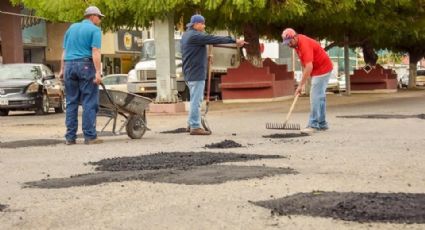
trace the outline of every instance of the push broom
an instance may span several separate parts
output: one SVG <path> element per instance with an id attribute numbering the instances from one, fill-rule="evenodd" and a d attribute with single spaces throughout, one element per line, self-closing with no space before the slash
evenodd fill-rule
<path id="1" fill-rule="evenodd" d="M 266 123 L 266 129 L 274 129 L 293 130 L 300 130 L 300 125 L 298 124 L 292 124 L 288 123 L 288 121 L 294 108 L 299 96 L 300 95 L 296 95 L 294 98 L 293 102 L 285 119 L 284 123 Z"/>

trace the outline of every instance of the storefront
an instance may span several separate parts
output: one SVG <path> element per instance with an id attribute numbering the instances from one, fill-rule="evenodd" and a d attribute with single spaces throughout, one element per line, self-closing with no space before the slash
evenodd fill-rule
<path id="1" fill-rule="evenodd" d="M 128 73 L 132 69 L 139 59 L 142 45 L 142 31 L 136 31 L 120 30 L 115 33 L 107 33 L 103 35 L 102 42 L 102 69 L 104 75 L 122 73 Z"/>

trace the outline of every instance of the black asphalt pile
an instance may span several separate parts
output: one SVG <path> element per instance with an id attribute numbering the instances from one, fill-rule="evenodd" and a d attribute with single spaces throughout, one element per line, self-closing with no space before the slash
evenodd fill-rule
<path id="1" fill-rule="evenodd" d="M 297 174 L 295 170 L 288 168 L 275 168 L 260 166 L 245 166 L 223 165 L 210 165 L 208 166 L 194 167 L 189 170 L 181 169 L 168 169 L 154 170 L 132 171 L 108 172 L 103 172 L 73 176 L 70 178 L 62 178 L 46 179 L 39 181 L 29 182 L 25 183 L 25 187 L 50 188 L 64 188 L 76 186 L 86 186 L 95 185 L 103 183 L 118 182 L 137 180 L 159 183 L 168 183 L 192 185 L 196 185 L 217 184 L 229 181 L 240 180 L 255 179 L 285 174 Z"/>
<path id="2" fill-rule="evenodd" d="M 3 204 L 0 204 L 0 212 L 3 212 L 8 206 Z"/>
<path id="3" fill-rule="evenodd" d="M 214 143 L 205 145 L 205 148 L 219 148 L 223 149 L 228 148 L 235 148 L 242 147 L 242 145 L 232 140 L 230 140 L 224 139 L 226 140 L 216 143 Z"/>
<path id="4" fill-rule="evenodd" d="M 356 115 L 338 116 L 335 117 L 339 118 L 348 118 L 367 119 L 407 119 L 412 118 L 425 119 L 425 114 L 411 115 L 405 115 L 389 114 L 391 115 L 385 114 L 371 114 L 367 115 Z"/>
<path id="5" fill-rule="evenodd" d="M 188 133 L 187 128 L 177 128 L 177 129 L 165 131 L 160 132 L 160 133 L 167 134 L 173 134 L 184 133 Z"/>
<path id="6" fill-rule="evenodd" d="M 263 159 L 270 159 L 283 158 L 282 156 L 276 155 L 239 154 L 229 153 L 199 152 L 161 152 L 156 154 L 131 157 L 110 158 L 95 162 L 89 162 L 89 164 L 95 165 L 97 171 L 120 171 L 143 170 L 154 170 L 172 168 L 184 169 L 189 167 L 200 166 L 229 162 L 236 162 Z"/>
<path id="7" fill-rule="evenodd" d="M 322 192 L 318 191 L 310 193 L 300 193 L 279 199 L 255 202 L 251 203 L 273 210 L 270 212 L 274 215 L 301 215 L 319 217 L 329 217 L 348 221 L 365 222 L 388 222 L 392 223 L 421 224 L 425 224 L 425 194 L 409 193 L 354 193 Z"/>
<path id="8" fill-rule="evenodd" d="M 34 139 L 30 140 L 23 140 L 7 142 L 1 142 L 0 144 L 0 148 L 18 148 L 29 147 L 46 146 L 53 145 L 62 144 L 66 141 L 63 140 L 51 139 Z"/>
<path id="9" fill-rule="evenodd" d="M 277 138 L 275 139 L 282 138 L 293 138 L 309 136 L 308 134 L 302 133 L 276 133 L 278 134 L 265 135 L 262 137 L 267 138 Z"/>

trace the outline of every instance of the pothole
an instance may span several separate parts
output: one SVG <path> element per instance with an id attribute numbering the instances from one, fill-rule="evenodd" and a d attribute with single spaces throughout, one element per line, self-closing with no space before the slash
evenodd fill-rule
<path id="1" fill-rule="evenodd" d="M 160 133 L 167 134 L 172 134 L 185 133 L 189 133 L 187 130 L 187 128 L 177 128 L 177 129 L 165 131 L 160 132 Z"/>
<path id="2" fill-rule="evenodd" d="M 205 145 L 205 148 L 211 148 L 211 149 L 215 148 L 219 148 L 223 149 L 228 148 L 235 148 L 242 147 L 242 145 L 232 140 L 229 140 L 225 139 L 225 140 L 220 142 L 214 143 L 209 144 Z"/>
<path id="3" fill-rule="evenodd" d="M 251 160 L 284 158 L 283 156 L 275 155 L 242 154 L 228 153 L 200 152 L 162 152 L 154 154 L 130 157 L 109 158 L 101 160 L 97 162 L 89 162 L 89 164 L 95 165 L 97 171 L 119 171 L 142 170 L 153 170 L 171 168 L 185 168 L 195 166 L 201 166 L 214 164 L 228 162 L 238 162 Z"/>
<path id="4" fill-rule="evenodd" d="M 2 212 L 7 209 L 8 206 L 3 204 L 0 204 L 0 212 Z"/>
<path id="5" fill-rule="evenodd" d="M 255 204 L 272 210 L 270 213 L 280 215 L 302 215 L 318 217 L 329 217 L 348 221 L 367 222 L 389 222 L 394 223 L 421 224 L 425 224 L 425 194 L 411 193 L 357 193 L 351 192 L 347 193 L 329 192 L 323 192 L 317 191 L 310 193 L 300 193 L 279 199 L 263 201 L 251 202 Z"/>
<path id="6" fill-rule="evenodd" d="M 111 172 L 103 172 L 73 176 L 69 178 L 63 178 L 47 179 L 39 181 L 25 183 L 25 187 L 50 188 L 64 188 L 78 186 L 86 186 L 95 185 L 103 183 L 119 182 L 137 180 L 160 183 L 169 183 L 191 185 L 197 185 L 218 184 L 223 183 L 228 181 L 243 180 L 267 177 L 284 174 L 297 174 L 295 170 L 288 168 L 275 168 L 260 166 L 244 166 L 222 165 L 209 165 L 211 166 L 195 167 L 188 169 L 172 169 L 150 170 L 127 171 Z"/>
<path id="7" fill-rule="evenodd" d="M 229 162 L 239 162 L 251 160 L 266 159 L 276 159 L 283 158 L 282 156 L 274 155 L 240 154 L 229 153 L 195 152 L 172 152 L 168 153 L 162 153 L 133 157 L 126 157 L 106 159 L 96 162 L 90 162 L 90 164 L 96 165 L 96 170 L 101 172 L 88 174 L 71 176 L 70 178 L 62 178 L 44 179 L 40 181 L 29 182 L 25 183 L 25 187 L 54 188 L 62 188 L 76 186 L 81 186 L 94 185 L 102 183 L 136 180 L 140 180 L 152 182 L 184 184 L 191 185 L 214 184 L 223 183 L 227 181 L 260 178 L 282 174 L 296 174 L 297 172 L 290 168 L 276 168 L 261 166 L 213 165 L 214 164 Z"/>
<path id="8" fill-rule="evenodd" d="M 338 116 L 335 117 L 339 118 L 351 118 L 370 119 L 407 119 L 412 118 L 425 119 L 425 114 L 409 115 L 399 115 L 395 114 L 391 115 L 385 114 L 368 114 L 364 115 L 356 115 Z"/>
<path id="9" fill-rule="evenodd" d="M 277 134 L 265 135 L 262 137 L 266 138 L 295 138 L 309 136 L 308 134 L 302 133 L 275 133 Z"/>
<path id="10" fill-rule="evenodd" d="M 29 140 L 23 140 L 7 142 L 1 142 L 0 144 L 0 148 L 19 148 L 28 147 L 47 146 L 52 145 L 63 144 L 64 142 L 64 140 L 52 139 L 33 139 Z"/>

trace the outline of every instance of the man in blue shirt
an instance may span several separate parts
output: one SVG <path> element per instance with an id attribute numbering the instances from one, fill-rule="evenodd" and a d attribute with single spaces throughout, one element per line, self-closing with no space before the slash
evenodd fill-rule
<path id="1" fill-rule="evenodd" d="M 210 35 L 205 33 L 205 19 L 202 15 L 196 14 L 191 17 L 190 23 L 187 24 L 187 30 L 183 35 L 181 41 L 183 69 L 184 77 L 189 88 L 190 98 L 190 108 L 188 122 L 190 129 L 190 135 L 210 135 L 212 131 L 207 131 L 201 128 L 201 124 L 200 109 L 204 94 L 205 83 L 207 72 L 207 52 L 206 45 L 211 44 L 218 44 L 235 43 L 239 46 L 243 46 L 246 42 L 242 40 L 235 40 L 229 36 L 218 36 Z"/>
<path id="2" fill-rule="evenodd" d="M 101 30 L 98 26 L 100 25 L 103 15 L 98 8 L 94 6 L 90 6 L 85 10 L 84 17 L 85 19 L 81 22 L 72 24 L 65 34 L 63 46 L 63 51 L 61 63 L 61 68 L 59 76 L 64 79 L 66 92 L 66 118 L 65 122 L 67 128 L 65 136 L 67 145 L 76 144 L 76 134 L 78 127 L 78 106 L 81 101 L 83 109 L 82 120 L 82 128 L 85 140 L 84 144 L 93 144 L 102 143 L 103 141 L 97 138 L 96 127 L 96 116 L 99 104 L 99 90 L 98 86 L 101 82 L 101 55 L 100 51 L 101 45 Z"/>

